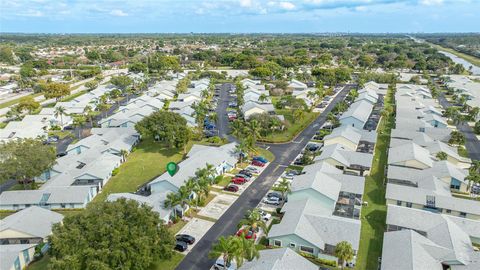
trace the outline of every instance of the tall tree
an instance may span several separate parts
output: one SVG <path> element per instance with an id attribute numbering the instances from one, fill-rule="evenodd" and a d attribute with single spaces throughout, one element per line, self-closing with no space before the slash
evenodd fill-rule
<path id="1" fill-rule="evenodd" d="M 45 86 L 44 95 L 47 99 L 54 98 L 57 100 L 70 94 L 70 86 L 66 84 L 62 83 L 50 82 L 52 83 L 47 83 Z"/>
<path id="2" fill-rule="evenodd" d="M 166 111 L 157 111 L 144 118 L 135 125 L 135 129 L 144 137 L 152 137 L 152 138 L 166 143 L 172 147 L 180 148 L 184 146 L 184 152 L 187 144 L 191 137 L 191 132 L 185 119 L 177 113 Z"/>
<path id="3" fill-rule="evenodd" d="M 41 140 L 35 139 L 20 139 L 7 142 L 0 143 L 0 179 L 5 180 L 13 179 L 20 183 L 26 183 L 34 180 L 34 178 L 40 175 L 45 171 L 51 168 L 55 164 L 56 154 L 55 148 L 44 144 Z"/>
<path id="4" fill-rule="evenodd" d="M 40 108 L 40 103 L 34 100 L 35 99 L 31 96 L 24 96 L 26 97 L 22 97 L 19 102 L 16 106 L 16 108 L 19 112 L 28 111 L 28 113 L 31 113 L 39 108 Z"/>
<path id="5" fill-rule="evenodd" d="M 172 256 L 174 240 L 173 236 L 163 223 L 158 214 L 145 205 L 140 205 L 136 201 L 122 199 L 114 202 L 100 202 L 93 204 L 89 204 L 85 210 L 75 215 L 65 217 L 62 224 L 55 224 L 52 229 L 53 235 L 49 238 L 52 259 L 48 268 L 52 270 L 61 269 L 77 270 L 84 269 L 149 269 L 157 258 L 168 259 Z"/>
<path id="6" fill-rule="evenodd" d="M 344 268 L 345 261 L 346 262 L 352 260 L 354 255 L 354 251 L 350 243 L 346 241 L 342 241 L 337 244 L 335 250 L 335 255 L 338 259 L 339 258 L 342 269 Z"/>
<path id="7" fill-rule="evenodd" d="M 59 107 L 55 107 L 54 111 L 54 115 L 57 119 L 60 115 L 61 122 L 62 127 L 63 125 L 63 115 L 66 114 L 66 110 L 65 107 L 61 106 L 57 106 Z"/>

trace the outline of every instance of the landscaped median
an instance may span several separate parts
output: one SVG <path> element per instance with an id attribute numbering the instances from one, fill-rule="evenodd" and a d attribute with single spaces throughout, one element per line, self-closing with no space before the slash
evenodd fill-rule
<path id="1" fill-rule="evenodd" d="M 385 187 L 384 183 L 385 175 L 385 170 L 388 158 L 387 156 L 390 138 L 390 133 L 394 123 L 394 118 L 392 114 L 382 118 L 377 131 L 378 135 L 370 175 L 366 177 L 363 201 L 369 204 L 362 207 L 361 216 L 361 234 L 359 251 L 357 255 L 356 264 L 356 269 L 378 269 L 378 261 L 382 254 L 383 236 L 386 226 L 386 212 Z M 393 105 L 393 98 L 394 92 L 390 88 L 387 96 L 385 99 L 385 106 Z"/>

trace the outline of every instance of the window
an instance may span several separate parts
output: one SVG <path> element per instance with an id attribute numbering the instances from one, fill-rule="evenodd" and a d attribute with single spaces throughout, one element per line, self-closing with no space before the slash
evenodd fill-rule
<path id="1" fill-rule="evenodd" d="M 304 252 L 312 254 L 314 253 L 314 249 L 311 247 L 304 246 L 300 246 L 300 250 Z"/>
<path id="2" fill-rule="evenodd" d="M 24 250 L 23 251 L 23 256 L 26 263 L 27 265 L 30 261 L 30 259 L 28 249 Z"/>
<path id="3" fill-rule="evenodd" d="M 290 242 L 289 247 L 294 248 L 296 248 L 296 244 L 295 243 L 291 243 Z"/>
<path id="4" fill-rule="evenodd" d="M 450 209 L 446 209 L 446 213 L 450 214 L 451 212 L 451 210 Z"/>
<path id="5" fill-rule="evenodd" d="M 62 203 L 60 204 L 61 208 L 66 208 L 66 204 L 64 203 Z"/>
<path id="6" fill-rule="evenodd" d="M 402 206 L 402 201 L 398 200 L 397 201 L 397 206 Z"/>
<path id="7" fill-rule="evenodd" d="M 412 203 L 410 202 L 406 202 L 406 207 L 411 208 L 412 207 Z"/>
<path id="8" fill-rule="evenodd" d="M 460 212 L 460 217 L 465 218 L 466 217 L 466 213 L 464 212 Z"/>
<path id="9" fill-rule="evenodd" d="M 426 198 L 426 205 L 430 207 L 435 207 L 435 197 L 431 195 L 427 195 Z"/>
<path id="10" fill-rule="evenodd" d="M 19 257 L 17 257 L 14 262 L 14 266 L 15 270 L 21 270 L 21 267 Z"/>
<path id="11" fill-rule="evenodd" d="M 279 240 L 274 240 L 273 243 L 274 247 L 275 246 L 281 247 L 282 246 L 282 242 Z"/>

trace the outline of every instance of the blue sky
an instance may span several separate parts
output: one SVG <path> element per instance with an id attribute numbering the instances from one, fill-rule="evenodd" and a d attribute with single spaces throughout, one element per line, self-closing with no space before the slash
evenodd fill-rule
<path id="1" fill-rule="evenodd" d="M 480 0 L 280 0 L 124 0 L 0 0 L 0 32 L 57 33 L 174 33 L 197 32 L 275 32 L 283 33 L 302 32 L 460 32 L 480 32 L 480 21 L 478 14 L 480 7 Z"/>

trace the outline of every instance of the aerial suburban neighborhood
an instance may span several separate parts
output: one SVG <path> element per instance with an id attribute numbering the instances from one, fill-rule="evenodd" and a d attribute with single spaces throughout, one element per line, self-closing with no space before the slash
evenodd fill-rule
<path id="1" fill-rule="evenodd" d="M 197 1 L 96 1 L 44 1 L 0 1 L 0 270 L 82 270 L 87 269 L 190 270 L 323 270 L 342 269 L 375 270 L 480 270 L 480 37 L 477 18 L 471 12 L 480 8 L 476 1 L 257 1 L 253 0 Z M 453 10 L 462 16 L 451 17 Z"/>

